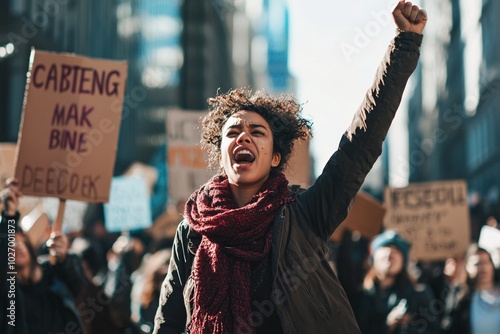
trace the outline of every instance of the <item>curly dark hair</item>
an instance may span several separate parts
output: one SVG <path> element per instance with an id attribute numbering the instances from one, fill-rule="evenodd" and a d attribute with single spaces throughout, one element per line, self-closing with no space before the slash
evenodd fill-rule
<path id="1" fill-rule="evenodd" d="M 273 169 L 282 171 L 290 156 L 296 139 L 307 139 L 312 136 L 311 129 L 311 122 L 301 117 L 302 108 L 293 96 L 286 94 L 275 96 L 269 94 L 262 90 L 258 90 L 254 93 L 248 88 L 230 90 L 228 93 L 219 93 L 214 97 L 207 100 L 211 112 L 202 120 L 202 138 L 201 143 L 202 147 L 208 151 L 209 167 L 217 167 L 219 163 L 220 148 L 222 140 L 222 129 L 227 120 L 234 114 L 239 111 L 244 110 L 256 112 L 261 116 L 269 123 L 273 136 L 273 152 L 281 155 L 280 164 Z M 218 172 L 222 172 L 220 166 Z"/>

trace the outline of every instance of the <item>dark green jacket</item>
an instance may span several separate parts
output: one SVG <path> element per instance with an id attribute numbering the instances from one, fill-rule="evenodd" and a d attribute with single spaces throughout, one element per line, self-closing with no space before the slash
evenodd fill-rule
<path id="1" fill-rule="evenodd" d="M 345 293 L 339 281 L 326 260 L 327 241 L 337 227 L 346 217 L 351 203 L 369 171 L 382 151 L 382 144 L 401 100 L 406 83 L 417 64 L 422 35 L 402 32 L 398 34 L 392 42 L 377 72 L 374 84 L 368 92 L 351 125 L 342 138 L 338 150 L 334 153 L 313 185 L 304 191 L 290 193 L 296 200 L 286 204 L 276 214 L 273 230 L 272 269 L 274 277 L 272 299 L 282 323 L 284 333 L 321 333 L 354 334 L 360 332 Z M 189 277 L 194 256 L 190 248 L 189 228 L 186 222 L 182 222 L 177 231 L 169 271 L 163 284 L 158 312 L 155 318 L 155 333 L 181 333 L 189 322 L 190 308 L 189 302 L 193 288 L 192 281 Z"/>

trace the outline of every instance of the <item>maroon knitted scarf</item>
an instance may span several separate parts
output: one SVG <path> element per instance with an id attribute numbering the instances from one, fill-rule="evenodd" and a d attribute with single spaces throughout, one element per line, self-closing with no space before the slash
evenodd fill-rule
<path id="1" fill-rule="evenodd" d="M 195 282 L 194 307 L 190 327 L 190 333 L 237 333 L 242 321 L 246 322 L 251 310 L 250 292 L 251 262 L 260 260 L 269 254 L 272 240 L 272 223 L 277 209 L 287 201 L 288 182 L 282 173 L 272 172 L 259 191 L 246 206 L 238 207 L 231 193 L 227 176 L 216 176 L 194 193 L 186 203 L 185 214 L 191 228 L 203 236 L 195 258 L 191 275 Z"/>

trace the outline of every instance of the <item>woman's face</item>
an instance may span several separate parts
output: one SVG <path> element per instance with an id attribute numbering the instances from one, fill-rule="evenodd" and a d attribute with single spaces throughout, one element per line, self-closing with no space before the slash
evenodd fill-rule
<path id="1" fill-rule="evenodd" d="M 229 180 L 230 184 L 238 186 L 256 186 L 258 189 L 265 181 L 269 175 L 271 168 L 278 166 L 281 156 L 277 153 L 273 153 L 273 134 L 267 121 L 256 112 L 242 110 L 236 113 L 229 118 L 222 128 L 222 136 L 220 162 Z"/>
<path id="2" fill-rule="evenodd" d="M 403 269 L 404 263 L 404 259 L 402 254 L 400 250 L 396 247 L 391 245 L 392 246 L 387 246 L 378 248 L 373 255 L 373 267 L 377 273 L 386 276 L 397 276 Z"/>
<path id="3" fill-rule="evenodd" d="M 470 256 L 467 262 L 467 271 L 470 277 L 476 280 L 476 284 L 481 284 L 481 285 L 493 283 L 494 279 L 494 267 L 489 254 L 483 251 L 479 251 L 477 254 Z"/>

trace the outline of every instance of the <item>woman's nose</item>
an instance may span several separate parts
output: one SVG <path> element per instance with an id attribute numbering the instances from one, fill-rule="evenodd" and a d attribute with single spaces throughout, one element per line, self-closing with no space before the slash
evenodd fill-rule
<path id="1" fill-rule="evenodd" d="M 246 132 L 242 131 L 244 132 L 241 132 L 237 139 L 237 143 L 239 144 L 245 142 L 245 143 L 249 143 L 250 141 L 249 137 Z"/>

